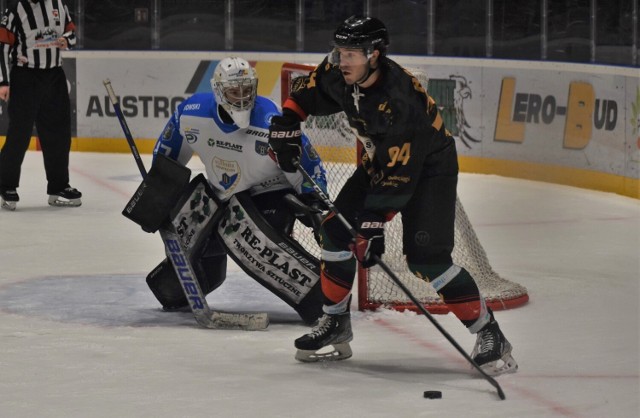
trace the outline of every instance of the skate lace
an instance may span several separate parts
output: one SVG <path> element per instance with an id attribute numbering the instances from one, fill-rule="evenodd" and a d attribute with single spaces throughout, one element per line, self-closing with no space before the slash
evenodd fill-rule
<path id="1" fill-rule="evenodd" d="M 485 330 L 480 332 L 480 337 L 481 341 L 479 353 L 485 353 L 491 351 L 494 347 L 496 343 L 496 337 L 494 333 L 489 330 Z"/>
<path id="2" fill-rule="evenodd" d="M 323 315 L 320 319 L 318 325 L 311 329 L 310 337 L 315 339 L 324 334 L 331 328 L 332 324 L 332 318 L 328 315 Z"/>

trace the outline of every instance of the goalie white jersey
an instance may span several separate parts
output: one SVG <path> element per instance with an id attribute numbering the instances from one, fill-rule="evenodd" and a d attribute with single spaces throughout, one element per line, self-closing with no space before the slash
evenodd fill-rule
<path id="1" fill-rule="evenodd" d="M 281 113 L 275 103 L 264 97 L 258 96 L 251 114 L 249 127 L 241 130 L 224 112 L 218 105 L 212 93 L 198 93 L 188 98 L 180 104 L 165 127 L 154 149 L 154 155 L 162 153 L 186 166 L 195 152 L 204 163 L 208 180 L 219 198 L 225 201 L 235 194 L 248 189 L 252 195 L 267 191 L 289 188 L 293 188 L 297 193 L 312 193 L 312 188 L 304 183 L 300 173 L 286 173 L 279 168 L 274 159 L 269 157 L 268 132 L 271 117 Z M 303 149 L 301 157 L 301 165 L 322 188 L 326 190 L 325 172 L 320 159 L 307 138 L 303 136 Z"/>

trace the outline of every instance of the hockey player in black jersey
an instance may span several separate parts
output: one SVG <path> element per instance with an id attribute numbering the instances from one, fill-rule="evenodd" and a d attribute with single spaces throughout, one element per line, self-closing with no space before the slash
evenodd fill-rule
<path id="1" fill-rule="evenodd" d="M 504 336 L 469 272 L 453 263 L 451 255 L 454 244 L 454 225 L 458 164 L 454 139 L 446 129 L 435 103 L 417 79 L 386 55 L 389 40 L 386 26 L 376 18 L 353 16 L 340 25 L 333 37 L 333 51 L 303 81 L 298 83 L 283 107 L 283 116 L 272 118 L 270 144 L 283 169 L 292 169 L 290 162 L 298 157 L 300 147 L 298 138 L 283 132 L 297 132 L 300 122 L 310 115 L 326 115 L 344 111 L 362 146 L 361 162 L 335 199 L 335 207 L 359 232 L 355 241 L 336 216 L 329 215 L 324 221 L 320 232 L 322 251 L 321 275 L 325 314 L 311 332 L 295 340 L 297 359 L 302 361 L 337 360 L 351 357 L 350 294 L 356 272 L 356 258 L 365 268 L 374 264 L 372 255 L 380 256 L 384 251 L 384 224 L 397 213 L 401 213 L 403 222 L 403 248 L 409 268 L 415 275 L 431 284 L 451 310 L 477 339 L 471 358 L 488 373 L 494 375 L 517 370 L 517 365 L 511 355 L 511 346 Z M 327 354 L 319 353 L 320 349 L 332 345 L 335 351 Z"/>

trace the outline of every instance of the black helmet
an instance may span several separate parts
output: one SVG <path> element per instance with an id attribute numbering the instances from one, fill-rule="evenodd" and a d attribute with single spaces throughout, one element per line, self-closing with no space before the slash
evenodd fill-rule
<path id="1" fill-rule="evenodd" d="M 334 33 L 333 45 L 337 47 L 358 48 L 363 48 L 370 52 L 377 49 L 384 53 L 389 42 L 388 33 L 386 28 L 382 21 L 376 18 L 367 17 L 354 15 L 343 22 Z"/>

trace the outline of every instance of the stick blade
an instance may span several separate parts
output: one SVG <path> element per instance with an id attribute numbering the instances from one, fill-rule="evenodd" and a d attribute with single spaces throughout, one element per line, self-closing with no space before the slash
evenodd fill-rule
<path id="1" fill-rule="evenodd" d="M 214 311 L 205 327 L 215 329 L 236 329 L 250 331 L 254 331 L 265 330 L 269 324 L 269 319 L 267 313 L 231 313 Z"/>

